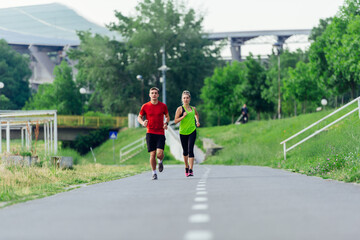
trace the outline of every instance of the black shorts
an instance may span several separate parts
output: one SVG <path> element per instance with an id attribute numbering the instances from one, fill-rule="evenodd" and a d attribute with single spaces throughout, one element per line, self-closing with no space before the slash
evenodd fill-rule
<path id="1" fill-rule="evenodd" d="M 146 140 L 147 144 L 148 152 L 150 152 L 154 151 L 159 148 L 160 149 L 164 150 L 165 142 L 165 136 L 163 135 L 147 133 L 146 136 Z"/>

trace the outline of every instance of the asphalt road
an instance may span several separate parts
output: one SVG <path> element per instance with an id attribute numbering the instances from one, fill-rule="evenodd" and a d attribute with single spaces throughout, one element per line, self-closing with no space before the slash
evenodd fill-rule
<path id="1" fill-rule="evenodd" d="M 45 198 L 15 205 L 0 209 L 0 240 L 24 239 L 43 240 L 88 239 L 145 240 L 199 240 L 264 239 L 268 240 L 317 239 L 360 239 L 360 186 L 316 178 L 268 168 L 244 166 L 196 166 L 194 178 L 186 178 L 182 166 L 165 166 L 165 172 L 158 174 L 160 180 L 152 181 L 150 172 L 119 180 L 84 187 Z"/>

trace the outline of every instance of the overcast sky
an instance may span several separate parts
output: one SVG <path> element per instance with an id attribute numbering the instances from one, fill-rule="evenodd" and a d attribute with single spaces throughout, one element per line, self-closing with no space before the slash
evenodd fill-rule
<path id="1" fill-rule="evenodd" d="M 318 24 L 319 19 L 329 17 L 335 15 L 344 0 L 187 0 L 188 6 L 205 15 L 204 24 L 205 31 L 214 32 L 256 30 L 298 29 L 309 29 Z M 138 0 L 0 0 L 0 8 L 21 6 L 51 3 L 56 2 L 61 3 L 73 9 L 87 19 L 100 25 L 116 20 L 114 17 L 114 10 L 117 10 L 126 15 L 134 14 Z"/>

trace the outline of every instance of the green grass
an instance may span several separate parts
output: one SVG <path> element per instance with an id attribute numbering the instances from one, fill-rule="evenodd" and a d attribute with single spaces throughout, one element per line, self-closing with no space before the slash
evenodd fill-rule
<path id="1" fill-rule="evenodd" d="M 360 131 L 360 122 L 358 113 L 355 113 L 316 136 L 287 153 L 287 158 L 285 162 L 283 155 L 283 147 L 279 143 L 330 113 L 331 111 L 308 114 L 286 119 L 274 120 L 254 121 L 244 125 L 232 125 L 199 129 L 199 136 L 202 137 L 212 138 L 217 144 L 221 145 L 225 148 L 214 156 L 209 157 L 204 164 L 245 165 L 252 165 L 267 166 L 277 168 L 282 168 L 297 172 L 350 182 L 360 182 L 360 153 L 359 149 Z M 290 141 L 286 146 L 289 147 L 337 118 L 342 113 L 348 112 L 352 109 L 350 108 L 332 116 L 320 125 Z"/>
<path id="2" fill-rule="evenodd" d="M 149 153 L 147 152 L 146 145 L 144 149 L 140 153 L 133 157 L 123 162 L 120 162 L 120 149 L 125 146 L 145 136 L 147 130 L 143 128 L 139 128 L 137 129 L 127 129 L 119 132 L 116 140 L 114 140 L 115 152 L 115 159 L 114 161 L 113 146 L 113 140 L 108 140 L 100 146 L 94 149 L 94 154 L 97 162 L 106 165 L 112 165 L 116 164 L 121 165 L 149 165 Z M 164 154 L 165 156 L 164 160 L 166 164 L 180 164 L 181 162 L 176 160 L 171 154 L 168 146 L 165 146 Z M 81 161 L 90 162 L 95 162 L 91 152 L 87 153 Z"/>
<path id="3" fill-rule="evenodd" d="M 118 137 L 115 141 L 115 162 L 113 159 L 113 140 L 109 140 L 94 150 L 97 162 L 95 163 L 91 152 L 84 156 L 79 155 L 77 152 L 71 149 L 59 149 L 58 156 L 72 156 L 75 164 L 73 170 L 60 170 L 49 165 L 49 157 L 43 154 L 44 146 L 43 140 L 38 142 L 38 153 L 41 163 L 37 166 L 28 167 L 16 166 L 7 166 L 0 161 L 0 208 L 12 204 L 51 195 L 68 190 L 80 184 L 92 184 L 126 177 L 150 170 L 149 158 L 149 154 L 145 148 L 137 155 L 130 159 L 120 164 L 119 159 L 119 152 L 121 148 L 138 139 L 145 136 L 146 129 L 129 129 L 119 132 Z M 181 164 L 181 162 L 174 159 L 170 153 L 167 145 L 165 148 L 165 164 Z M 11 145 L 12 152 L 21 152 L 21 140 L 12 140 Z"/>

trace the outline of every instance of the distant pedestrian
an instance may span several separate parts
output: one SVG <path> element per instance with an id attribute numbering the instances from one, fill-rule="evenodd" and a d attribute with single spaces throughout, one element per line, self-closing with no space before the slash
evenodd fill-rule
<path id="1" fill-rule="evenodd" d="M 196 127 L 200 127 L 199 115 L 195 107 L 188 105 L 190 104 L 191 96 L 189 91 L 184 90 L 181 97 L 183 105 L 178 107 L 176 111 L 175 118 L 174 122 L 176 123 L 180 122 L 180 130 L 179 128 L 180 138 L 183 150 L 183 155 L 185 166 L 185 175 L 188 177 L 193 176 L 194 154 L 194 146 L 196 138 Z"/>
<path id="2" fill-rule="evenodd" d="M 150 89 L 149 94 L 151 100 L 143 105 L 138 116 L 138 121 L 142 126 L 147 127 L 146 139 L 148 151 L 150 154 L 150 163 L 152 170 L 152 179 L 157 181 L 156 162 L 156 156 L 159 161 L 158 167 L 159 173 L 163 171 L 164 148 L 165 144 L 165 134 L 164 129 L 166 130 L 168 126 L 170 119 L 167 106 L 163 102 L 158 101 L 159 93 L 159 89 L 155 87 Z M 166 121 L 164 123 L 164 116 L 166 117 Z M 146 120 L 143 120 L 143 117 L 146 117 Z"/>
<path id="3" fill-rule="evenodd" d="M 241 120 L 243 124 L 247 123 L 248 121 L 249 114 L 248 113 L 248 109 L 246 105 L 247 104 L 244 104 L 241 110 L 242 118 Z"/>

